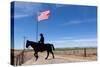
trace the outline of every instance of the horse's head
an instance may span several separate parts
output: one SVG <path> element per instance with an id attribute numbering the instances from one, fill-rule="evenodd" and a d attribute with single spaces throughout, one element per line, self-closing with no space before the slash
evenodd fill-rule
<path id="1" fill-rule="evenodd" d="M 26 43 L 26 48 L 30 47 L 28 46 L 35 47 L 33 46 L 37 44 L 38 43 L 31 41 L 27 40 Z"/>
<path id="2" fill-rule="evenodd" d="M 26 42 L 26 47 L 27 49 L 30 45 L 30 41 L 28 39 Z"/>

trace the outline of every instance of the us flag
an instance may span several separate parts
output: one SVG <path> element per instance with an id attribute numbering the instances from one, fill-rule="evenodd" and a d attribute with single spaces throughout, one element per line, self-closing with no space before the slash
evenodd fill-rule
<path id="1" fill-rule="evenodd" d="M 50 15 L 50 10 L 45 10 L 47 11 L 40 12 L 38 16 L 38 21 L 40 21 L 48 19 Z"/>

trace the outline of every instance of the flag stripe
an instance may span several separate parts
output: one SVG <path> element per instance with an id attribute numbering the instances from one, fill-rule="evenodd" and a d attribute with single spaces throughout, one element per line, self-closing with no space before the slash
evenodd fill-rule
<path id="1" fill-rule="evenodd" d="M 39 13 L 41 14 L 38 16 L 38 21 L 45 20 L 49 18 L 50 14 L 50 10 L 47 10 Z"/>

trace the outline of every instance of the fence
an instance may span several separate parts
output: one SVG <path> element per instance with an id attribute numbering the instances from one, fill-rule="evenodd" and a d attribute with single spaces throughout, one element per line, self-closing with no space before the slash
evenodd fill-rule
<path id="1" fill-rule="evenodd" d="M 24 50 L 18 54 L 16 56 L 14 50 L 10 53 L 12 53 L 11 56 L 11 65 L 17 66 L 23 64 L 24 62 Z"/>
<path id="2" fill-rule="evenodd" d="M 21 65 L 32 58 L 33 56 L 34 58 L 34 54 L 33 50 L 12 50 L 11 53 L 12 53 L 11 56 L 11 65 L 17 66 Z"/>
<path id="3" fill-rule="evenodd" d="M 58 55 L 62 54 L 61 55 L 63 54 L 68 55 L 72 55 L 81 56 L 85 57 L 93 55 L 97 55 L 97 49 L 95 48 L 76 48 L 72 49 L 68 48 L 69 49 L 57 49 L 55 52 L 55 54 L 60 54 Z"/>

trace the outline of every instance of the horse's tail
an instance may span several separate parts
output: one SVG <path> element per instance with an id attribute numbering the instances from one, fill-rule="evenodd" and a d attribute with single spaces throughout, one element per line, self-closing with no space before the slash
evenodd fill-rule
<path id="1" fill-rule="evenodd" d="M 55 45 L 51 44 L 53 50 L 55 50 L 54 46 Z"/>

